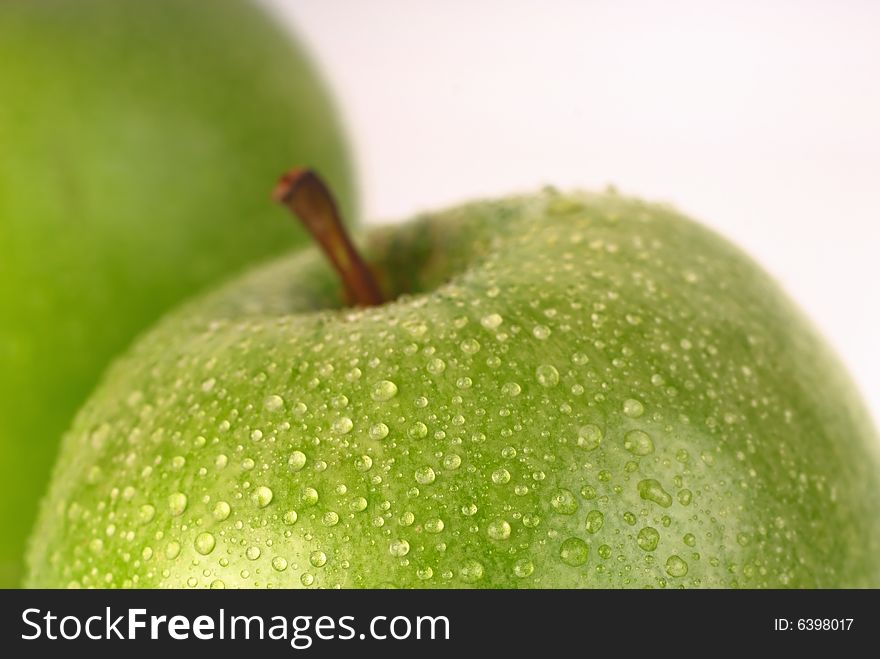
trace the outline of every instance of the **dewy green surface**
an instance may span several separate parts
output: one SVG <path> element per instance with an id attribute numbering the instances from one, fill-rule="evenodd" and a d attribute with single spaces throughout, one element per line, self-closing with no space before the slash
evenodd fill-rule
<path id="1" fill-rule="evenodd" d="M 353 199 L 343 145 L 332 108 L 308 61 L 271 20 L 255 8 L 238 1 L 3 0 L 0 9 L 0 395 L 0 587 L 16 584 L 29 532 L 62 435 L 110 359 L 165 310 L 206 286 L 264 257 L 279 254 L 304 236 L 268 198 L 277 174 L 300 161 L 320 168 L 339 190 L 349 212 Z"/>
<path id="2" fill-rule="evenodd" d="M 535 197 L 474 204 L 368 234 L 366 253 L 397 300 L 368 310 L 341 309 L 336 278 L 313 250 L 271 264 L 169 316 L 113 367 L 68 434 L 29 556 L 30 586 L 169 587 L 816 587 L 880 585 L 880 490 L 876 434 L 846 373 L 789 300 L 754 263 L 719 237 L 669 209 L 614 195 L 562 195 L 549 191 Z"/>

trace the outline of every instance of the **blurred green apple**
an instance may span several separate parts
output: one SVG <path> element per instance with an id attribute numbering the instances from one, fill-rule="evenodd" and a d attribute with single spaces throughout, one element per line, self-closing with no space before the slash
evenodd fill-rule
<path id="1" fill-rule="evenodd" d="M 539 195 L 475 203 L 367 234 L 365 254 L 391 303 L 346 309 L 335 276 L 314 249 L 265 266 L 169 315 L 113 366 L 66 436 L 29 556 L 29 586 L 48 587 L 823 587 L 880 586 L 880 468 L 876 434 L 846 372 L 796 308 L 759 267 L 729 243 L 672 210 L 622 196 L 545 192 Z"/>
<path id="2" fill-rule="evenodd" d="M 0 5 L 0 351 L 0 519 L 0 587 L 16 584 L 25 544 L 61 436 L 109 360 L 166 309 L 205 286 L 267 256 L 277 254 L 301 238 L 277 217 L 283 212 L 266 199 L 264 184 L 295 159 L 320 162 L 341 189 L 347 209 L 353 201 L 350 174 L 335 114 L 310 62 L 268 16 L 247 2 L 233 1 L 4 0 Z"/>

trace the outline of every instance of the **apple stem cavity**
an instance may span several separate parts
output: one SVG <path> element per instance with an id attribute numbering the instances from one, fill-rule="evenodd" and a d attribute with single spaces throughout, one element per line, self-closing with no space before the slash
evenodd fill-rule
<path id="1" fill-rule="evenodd" d="M 315 172 L 307 168 L 295 168 L 282 175 L 273 194 L 274 199 L 289 208 L 302 222 L 320 246 L 341 278 L 350 303 L 355 306 L 380 306 L 385 300 L 374 275 L 353 244 L 343 223 L 333 196 L 327 186 Z"/>

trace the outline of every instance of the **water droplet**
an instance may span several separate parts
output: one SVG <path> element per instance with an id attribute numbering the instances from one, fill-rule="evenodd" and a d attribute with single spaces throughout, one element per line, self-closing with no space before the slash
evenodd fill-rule
<path id="1" fill-rule="evenodd" d="M 219 521 L 222 521 L 228 518 L 231 512 L 231 507 L 227 502 L 223 501 L 218 501 L 215 505 L 212 511 L 212 514 L 215 519 Z"/>
<path id="2" fill-rule="evenodd" d="M 379 422 L 375 424 L 370 427 L 369 431 L 369 435 L 371 439 L 375 440 L 379 440 L 383 439 L 388 436 L 389 432 L 389 427 L 384 423 Z"/>
<path id="3" fill-rule="evenodd" d="M 636 515 L 629 511 L 623 513 L 624 522 L 631 526 L 635 525 L 637 520 Z"/>
<path id="4" fill-rule="evenodd" d="M 586 517 L 586 529 L 589 533 L 594 534 L 598 532 L 604 525 L 604 514 L 598 510 L 591 510 Z"/>
<path id="5" fill-rule="evenodd" d="M 626 399 L 623 404 L 623 413 L 627 416 L 633 418 L 639 418 L 644 412 L 644 406 L 640 401 L 633 399 Z"/>
<path id="6" fill-rule="evenodd" d="M 318 501 L 319 497 L 318 493 L 314 488 L 310 487 L 305 487 L 302 491 L 300 499 L 303 505 L 308 506 L 315 505 Z"/>
<path id="7" fill-rule="evenodd" d="M 371 395 L 374 401 L 387 401 L 395 397 L 398 392 L 398 387 L 394 382 L 387 380 L 383 380 L 374 384 Z"/>
<path id="8" fill-rule="evenodd" d="M 548 388 L 556 386 L 559 382 L 559 373 L 555 367 L 551 365 L 543 364 L 536 369 L 536 377 L 540 385 Z"/>
<path id="9" fill-rule="evenodd" d="M 653 552 L 657 547 L 660 540 L 660 535 L 658 531 L 651 527 L 644 527 L 639 532 L 637 536 L 637 545 L 643 550 L 647 552 Z"/>
<path id="10" fill-rule="evenodd" d="M 491 476 L 492 482 L 498 485 L 509 483 L 511 476 L 508 470 L 503 468 L 501 468 L 494 471 Z"/>
<path id="11" fill-rule="evenodd" d="M 510 397 L 514 397 L 519 396 L 522 390 L 521 386 L 515 382 L 508 382 L 501 386 L 501 392 L 506 395 Z"/>
<path id="12" fill-rule="evenodd" d="M 445 526 L 444 522 L 438 518 L 432 518 L 425 521 L 424 527 L 426 532 L 434 534 L 442 532 Z"/>
<path id="13" fill-rule="evenodd" d="M 655 479 L 644 479 L 638 483 L 637 487 L 640 497 L 644 500 L 652 501 L 663 507 L 669 507 L 672 503 L 672 496 L 664 490 L 661 484 Z"/>
<path id="14" fill-rule="evenodd" d="M 177 492 L 170 495 L 168 499 L 169 511 L 172 516 L 180 516 L 187 509 L 187 496 L 183 493 Z"/>
<path id="15" fill-rule="evenodd" d="M 645 456 L 654 452 L 654 445 L 653 441 L 649 435 L 643 431 L 639 430 L 632 430 L 627 432 L 624 438 L 624 448 L 632 454 L 640 456 Z"/>
<path id="16" fill-rule="evenodd" d="M 429 373 L 434 375 L 438 375 L 444 372 L 446 368 L 446 363 L 442 359 L 438 358 L 433 358 L 427 363 L 426 369 Z"/>
<path id="17" fill-rule="evenodd" d="M 514 575 L 519 578 L 525 578 L 534 573 L 534 564 L 529 558 L 523 558 L 525 559 L 520 559 L 515 562 L 513 568 Z"/>
<path id="18" fill-rule="evenodd" d="M 533 328 L 532 333 L 535 338 L 539 340 L 546 340 L 551 334 L 551 330 L 547 327 L 543 325 L 538 325 Z"/>
<path id="19" fill-rule="evenodd" d="M 588 424 L 579 428 L 577 442 L 578 446 L 588 451 L 594 450 L 600 446 L 603 436 L 603 430 L 594 424 Z"/>
<path id="20" fill-rule="evenodd" d="M 306 455 L 302 451 L 296 450 L 290 454 L 288 461 L 288 465 L 293 472 L 300 471 L 305 465 L 307 461 Z"/>
<path id="21" fill-rule="evenodd" d="M 284 404 L 283 398 L 277 395 L 269 395 L 264 401 L 264 405 L 265 409 L 271 412 L 277 411 L 283 408 Z"/>
<path id="22" fill-rule="evenodd" d="M 419 337 L 423 335 L 427 332 L 428 328 L 426 324 L 417 320 L 408 320 L 403 323 L 403 327 L 409 331 L 411 335 L 415 337 Z"/>
<path id="23" fill-rule="evenodd" d="M 165 555 L 167 559 L 172 560 L 176 558 L 179 554 L 181 548 L 179 543 L 175 541 L 170 541 L 165 549 Z"/>
<path id="24" fill-rule="evenodd" d="M 322 522 L 324 526 L 331 527 L 336 525 L 339 521 L 339 516 L 336 512 L 332 511 L 326 511 L 322 517 Z"/>
<path id="25" fill-rule="evenodd" d="M 690 489 L 681 489 L 677 494 L 677 498 L 680 504 L 684 506 L 687 506 L 691 503 L 693 494 Z"/>
<path id="26" fill-rule="evenodd" d="M 559 556 L 564 564 L 574 567 L 581 566 L 587 562 L 589 554 L 589 547 L 586 542 L 577 537 L 570 537 L 561 543 Z"/>
<path id="27" fill-rule="evenodd" d="M 315 579 L 314 575 L 307 573 L 303 573 L 300 579 L 302 584 L 307 587 L 311 586 L 314 583 Z"/>
<path id="28" fill-rule="evenodd" d="M 469 355 L 477 354 L 481 348 L 480 343 L 474 339 L 466 339 L 460 343 L 460 347 L 462 351 Z"/>
<path id="29" fill-rule="evenodd" d="M 511 531 L 511 526 L 506 520 L 500 519 L 496 519 L 489 523 L 487 530 L 489 537 L 495 540 L 506 540 L 510 537 Z"/>
<path id="30" fill-rule="evenodd" d="M 391 555 L 399 558 L 407 555 L 410 550 L 410 544 L 405 540 L 401 539 L 397 539 L 392 541 L 389 547 L 389 551 Z"/>
<path id="31" fill-rule="evenodd" d="M 560 489 L 551 497 L 551 507 L 558 513 L 568 515 L 574 514 L 579 509 L 579 504 L 575 495 L 570 491 L 566 489 Z"/>
<path id="32" fill-rule="evenodd" d="M 692 533 L 688 533 L 683 536 L 683 541 L 686 545 L 690 547 L 694 547 L 696 543 L 696 538 Z"/>
<path id="33" fill-rule="evenodd" d="M 485 328 L 491 330 L 497 329 L 501 325 L 503 321 L 502 316 L 496 313 L 492 313 L 484 316 L 481 320 L 481 325 Z"/>
<path id="34" fill-rule="evenodd" d="M 289 510 L 283 515 L 283 520 L 286 525 L 292 525 L 296 523 L 298 519 L 298 513 L 294 510 Z"/>
<path id="35" fill-rule="evenodd" d="M 448 470 L 453 471 L 457 469 L 461 466 L 462 460 L 460 456 L 456 454 L 448 454 L 443 461 L 443 465 L 444 469 Z"/>
<path id="36" fill-rule="evenodd" d="M 343 416 L 337 419 L 333 424 L 332 429 L 335 434 L 346 434 L 350 432 L 353 427 L 353 422 L 349 417 Z"/>
<path id="37" fill-rule="evenodd" d="M 257 507 L 262 508 L 266 507 L 272 501 L 273 495 L 273 491 L 268 487 L 259 485 L 251 495 L 251 500 Z"/>
<path id="38" fill-rule="evenodd" d="M 211 553 L 215 547 L 216 542 L 214 537 L 211 533 L 203 532 L 196 537 L 194 545 L 196 550 L 203 555 L 207 555 Z"/>
<path id="39" fill-rule="evenodd" d="M 435 481 L 436 475 L 433 469 L 429 466 L 425 466 L 415 471 L 415 478 L 417 482 L 423 485 L 430 485 Z"/>
<path id="40" fill-rule="evenodd" d="M 464 582 L 469 584 L 478 582 L 483 578 L 485 570 L 483 565 L 478 560 L 470 559 L 464 562 L 460 570 L 460 574 L 461 578 Z"/>
<path id="41" fill-rule="evenodd" d="M 423 423 L 418 421 L 411 425 L 408 429 L 407 433 L 410 438 L 415 439 L 421 439 L 427 436 L 428 430 L 427 426 Z"/>
<path id="42" fill-rule="evenodd" d="M 328 558 L 325 552 L 319 550 L 315 550 L 310 553 L 309 560 L 310 564 L 314 567 L 319 568 L 324 566 L 327 562 Z"/>
<path id="43" fill-rule="evenodd" d="M 676 555 L 670 555 L 666 562 L 666 572 L 669 576 L 678 578 L 683 577 L 688 573 L 688 564 L 683 559 Z"/>
<path id="44" fill-rule="evenodd" d="M 257 442 L 261 441 L 263 438 L 263 434 L 262 430 L 258 429 L 256 429 L 251 432 L 250 438 L 251 436 L 252 441 Z"/>
<path id="45" fill-rule="evenodd" d="M 146 524 L 153 520 L 156 512 L 155 507 L 149 504 L 143 504 L 139 509 L 138 514 L 139 522 L 142 524 Z"/>
<path id="46" fill-rule="evenodd" d="M 210 589 L 225 589 L 225 582 L 224 582 L 220 579 L 214 579 L 210 584 Z"/>
<path id="47" fill-rule="evenodd" d="M 261 550 L 255 546 L 251 546 L 246 549 L 245 556 L 250 560 L 257 560 L 261 555 Z"/>
<path id="48" fill-rule="evenodd" d="M 373 465 L 373 461 L 371 457 L 367 455 L 361 455 L 355 459 L 355 467 L 358 471 L 363 472 L 369 471 Z"/>
<path id="49" fill-rule="evenodd" d="M 541 518 L 536 514 L 528 513 L 523 515 L 522 519 L 523 525 L 527 528 L 536 528 L 540 524 Z"/>
<path id="50" fill-rule="evenodd" d="M 286 559 L 280 556 L 277 556 L 273 558 L 271 563 L 273 568 L 274 569 L 279 572 L 286 570 L 288 566 L 288 563 Z"/>

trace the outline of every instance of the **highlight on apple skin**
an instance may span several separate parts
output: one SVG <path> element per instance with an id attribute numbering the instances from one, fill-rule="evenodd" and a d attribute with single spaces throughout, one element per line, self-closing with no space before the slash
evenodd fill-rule
<path id="1" fill-rule="evenodd" d="M 335 275 L 315 248 L 281 258 L 173 312 L 114 364 L 67 434 L 30 551 L 28 585 L 39 587 L 479 587 L 483 588 L 610 587 L 859 587 L 880 585 L 880 468 L 876 434 L 855 389 L 837 359 L 784 293 L 754 262 L 722 238 L 669 208 L 615 194 L 545 192 L 473 203 L 360 235 L 359 242 L 389 302 L 375 307 L 347 308 Z"/>
<path id="2" fill-rule="evenodd" d="M 0 4 L 0 326 L 0 496 L 0 588 L 20 583 L 26 543 L 63 434 L 109 363 L 141 332 L 176 304 L 255 263 L 286 251 L 305 236 L 284 226 L 282 213 L 266 200 L 265 184 L 292 160 L 302 159 L 319 165 L 337 189 L 350 218 L 354 197 L 345 143 L 330 100 L 308 57 L 261 9 L 243 0 L 131 0 L 3 0 Z"/>

